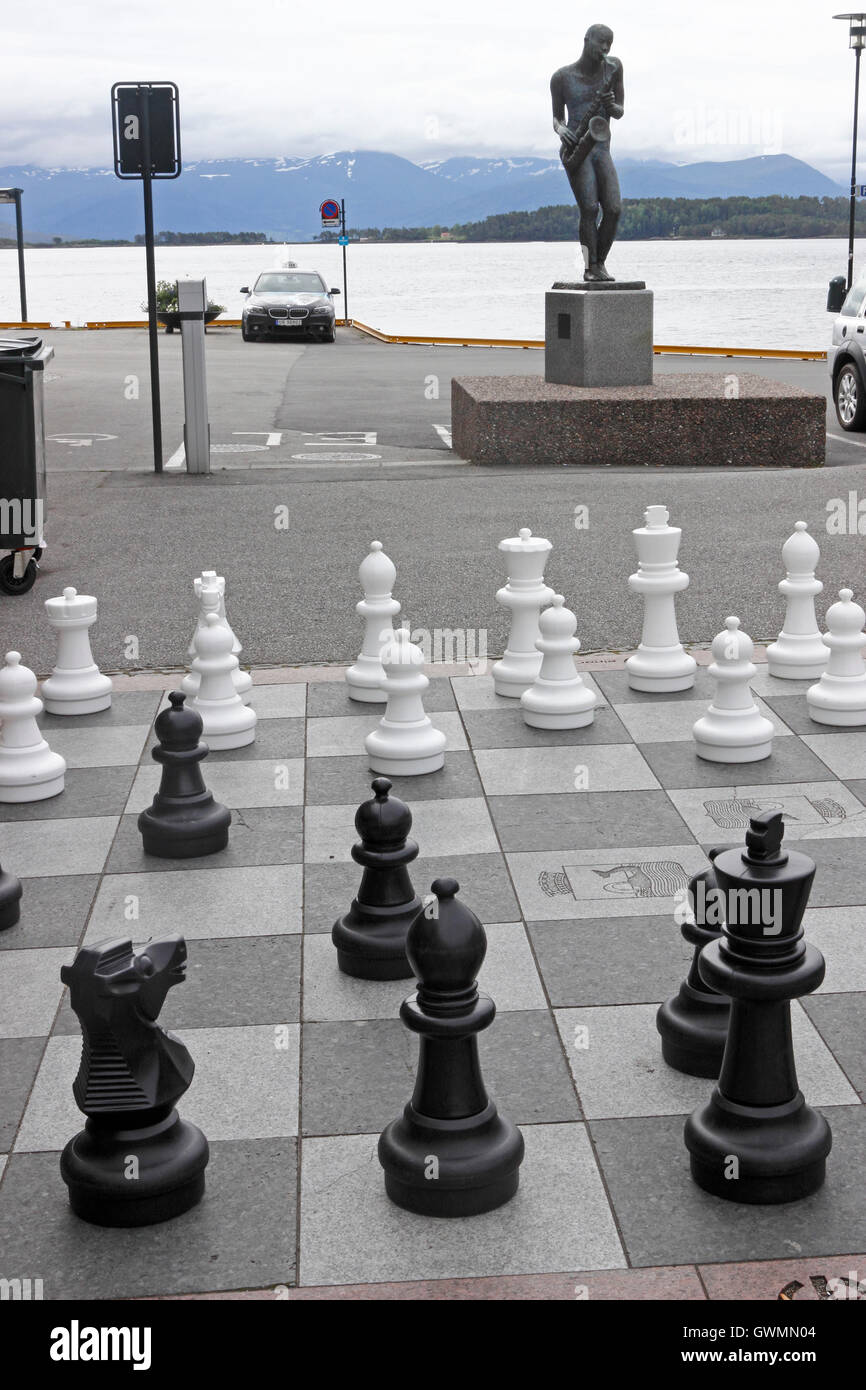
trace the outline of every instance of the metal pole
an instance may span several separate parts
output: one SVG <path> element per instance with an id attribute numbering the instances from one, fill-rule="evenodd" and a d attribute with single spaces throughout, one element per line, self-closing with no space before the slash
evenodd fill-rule
<path id="1" fill-rule="evenodd" d="M 141 95 L 140 118 L 144 204 L 145 236 L 151 393 L 154 470 L 158 473 L 163 472 L 158 343 L 158 329 L 156 313 L 156 290 L 151 165 L 149 91 L 142 88 Z"/>
<path id="2" fill-rule="evenodd" d="M 344 241 L 342 248 L 343 276 L 343 295 L 344 321 L 348 322 L 347 281 L 347 248 Z M 345 199 L 341 199 L 341 229 L 343 238 L 347 236 L 346 229 L 346 220 Z"/>
<path id="3" fill-rule="evenodd" d="M 851 289 L 853 281 L 854 247 L 857 186 L 856 175 L 859 107 L 859 85 L 861 50 L 858 46 L 855 50 L 855 86 L 852 163 L 849 223 L 849 239 L 847 281 L 847 289 Z"/>
<path id="4" fill-rule="evenodd" d="M 19 280 L 20 310 L 22 322 L 27 322 L 28 314 L 27 308 L 25 274 L 22 206 L 21 202 L 22 190 L 16 188 L 14 192 L 16 219 L 16 228 Z"/>

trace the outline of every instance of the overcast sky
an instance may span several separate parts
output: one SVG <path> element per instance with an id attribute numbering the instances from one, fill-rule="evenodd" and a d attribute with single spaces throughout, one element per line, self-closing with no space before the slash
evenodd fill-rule
<path id="1" fill-rule="evenodd" d="M 180 88 L 184 159 L 227 156 L 311 155 L 352 148 L 390 150 L 418 160 L 453 154 L 556 154 L 557 143 L 550 126 L 549 79 L 553 69 L 577 58 L 589 23 L 606 22 L 615 32 L 614 52 L 625 64 L 626 116 L 616 127 L 615 150 L 622 155 L 687 162 L 783 152 L 801 157 L 844 182 L 849 174 L 854 58 L 847 45 L 847 26 L 831 17 L 841 6 L 821 0 L 603 0 L 598 9 L 560 0 L 418 0 L 410 5 L 404 0 L 253 0 L 245 5 L 221 0 L 33 0 L 29 6 L 9 0 L 4 7 L 0 93 L 0 164 L 110 165 L 109 88 L 114 81 L 173 80 Z M 861 172 L 866 176 L 866 132 Z"/>

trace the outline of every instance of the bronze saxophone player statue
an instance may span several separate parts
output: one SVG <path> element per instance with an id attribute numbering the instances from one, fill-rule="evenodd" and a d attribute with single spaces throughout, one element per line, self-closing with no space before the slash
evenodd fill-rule
<path id="1" fill-rule="evenodd" d="M 574 63 L 560 68 L 551 79 L 554 130 L 561 138 L 560 156 L 580 213 L 580 238 L 584 259 L 584 281 L 610 282 L 615 279 L 607 271 L 605 261 L 615 238 L 621 212 L 621 197 L 618 178 L 610 152 L 610 119 L 620 119 L 624 112 L 623 68 L 620 61 L 609 54 L 614 35 L 608 27 L 596 24 L 587 30 L 581 57 Z"/>

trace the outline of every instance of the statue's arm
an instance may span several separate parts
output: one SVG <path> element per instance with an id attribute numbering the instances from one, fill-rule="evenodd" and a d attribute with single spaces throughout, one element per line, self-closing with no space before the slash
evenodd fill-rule
<path id="1" fill-rule="evenodd" d="M 556 72 L 553 76 L 550 83 L 553 112 L 553 128 L 556 134 L 568 144 L 575 144 L 575 135 L 565 123 L 566 107 L 563 85 L 560 73 Z"/>
<path id="2" fill-rule="evenodd" d="M 617 70 L 611 85 L 610 92 L 606 100 L 606 114 L 615 119 L 621 119 L 624 113 L 624 85 L 622 64 L 616 59 L 617 63 Z"/>

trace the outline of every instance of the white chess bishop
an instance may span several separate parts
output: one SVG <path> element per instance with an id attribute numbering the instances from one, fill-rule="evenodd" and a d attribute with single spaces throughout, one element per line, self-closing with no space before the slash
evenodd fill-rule
<path id="1" fill-rule="evenodd" d="M 369 552 L 359 566 L 359 578 L 365 597 L 356 604 L 356 611 L 366 624 L 362 647 L 356 662 L 347 669 L 346 676 L 349 699 L 368 703 L 384 703 L 387 697 L 383 686 L 384 672 L 380 653 L 383 641 L 390 643 L 394 637 L 393 620 L 400 611 L 401 604 L 391 596 L 397 572 L 393 563 L 385 553 L 381 541 L 372 541 Z"/>
<path id="2" fill-rule="evenodd" d="M 423 656 L 421 649 L 410 641 L 408 628 L 399 628 L 388 641 L 385 633 L 381 653 L 384 675 L 383 685 L 387 700 L 386 709 L 378 725 L 364 740 L 371 770 L 390 776 L 415 776 L 435 771 L 444 766 L 446 735 L 434 727 L 423 706 L 423 695 L 430 683 L 422 670 Z"/>
<path id="3" fill-rule="evenodd" d="M 785 621 L 777 640 L 767 647 L 768 672 L 771 676 L 789 679 L 812 679 L 821 676 L 827 665 L 829 654 L 816 620 L 814 601 L 824 586 L 815 574 L 820 555 L 818 544 L 807 532 L 807 522 L 797 521 L 794 533 L 781 548 L 787 577 L 778 583 L 778 590 L 787 600 Z"/>
<path id="4" fill-rule="evenodd" d="M 21 663 L 20 652 L 11 651 L 6 654 L 4 666 L 0 670 L 0 803 L 22 803 L 46 799 L 63 792 L 66 766 L 65 758 L 51 750 L 40 732 L 35 718 L 43 709 L 42 701 L 36 695 L 37 680 L 35 674 Z"/>
<path id="5" fill-rule="evenodd" d="M 839 592 L 839 601 L 831 606 L 826 614 L 828 631 L 823 640 L 829 650 L 828 666 L 818 682 L 807 690 L 806 697 L 811 719 L 824 724 L 845 727 L 866 725 L 866 665 L 863 658 L 863 649 L 866 639 L 863 629 L 866 618 L 863 607 L 853 601 L 853 590 L 844 589 Z"/>
<path id="6" fill-rule="evenodd" d="M 507 584 L 496 592 L 496 600 L 511 612 L 511 625 L 506 649 L 502 659 L 492 666 L 495 694 L 517 699 L 533 684 L 539 672 L 542 658 L 536 644 L 540 635 L 539 620 L 541 609 L 550 603 L 554 591 L 544 583 L 544 572 L 552 547 L 549 540 L 532 536 L 530 528 L 521 528 L 517 537 L 502 539 L 497 548 L 507 556 Z"/>
<path id="7" fill-rule="evenodd" d="M 521 707 L 524 720 L 528 726 L 545 729 L 567 729 L 583 727 L 593 722 L 596 695 L 585 683 L 575 666 L 574 657 L 581 645 L 575 634 L 577 622 L 575 614 L 564 606 L 564 597 L 558 594 L 553 596 L 552 605 L 540 614 L 540 636 L 536 645 L 542 656 L 540 671 L 534 683 L 521 697 Z"/>
<path id="8" fill-rule="evenodd" d="M 641 641 L 637 650 L 625 663 L 629 687 L 636 690 L 650 692 L 673 692 L 691 688 L 695 683 L 696 662 L 683 648 L 679 640 L 675 607 L 675 595 L 688 587 L 690 577 L 679 569 L 677 559 L 682 533 L 681 528 L 670 526 L 668 508 L 655 504 L 645 510 L 645 526 L 634 530 L 639 570 L 628 578 L 629 587 L 644 599 L 644 616 Z"/>
<path id="9" fill-rule="evenodd" d="M 196 653 L 195 644 L 197 632 L 206 624 L 206 610 L 202 598 L 203 590 L 216 587 L 219 595 L 219 603 L 218 612 L 220 620 L 230 632 L 232 640 L 231 652 L 238 658 L 243 649 L 227 618 L 225 604 L 225 577 L 217 574 L 215 570 L 207 570 L 193 580 L 195 594 L 199 601 L 199 610 L 195 630 L 187 650 L 188 659 L 191 663 Z M 249 704 L 252 696 L 252 677 L 237 664 L 232 676 L 234 687 L 245 704 Z M 181 688 L 188 698 L 192 699 L 198 691 L 198 675 L 194 670 L 190 670 L 181 683 Z"/>
<path id="10" fill-rule="evenodd" d="M 205 625 L 196 631 L 193 671 L 199 678 L 197 693 L 190 702 L 203 720 L 203 738 L 211 749 L 230 749 L 246 746 L 254 741 L 257 716 L 254 710 L 244 704 L 233 683 L 233 673 L 237 666 L 237 657 L 231 652 L 231 634 L 227 624 L 221 621 L 218 609 L 219 596 L 216 587 L 202 589 L 202 600 L 205 607 Z"/>
<path id="11" fill-rule="evenodd" d="M 750 683 L 757 670 L 751 659 L 755 647 L 748 635 L 741 630 L 738 617 L 727 617 L 724 630 L 712 642 L 713 661 L 708 672 L 716 680 L 716 694 L 706 713 L 692 726 L 697 755 L 708 761 L 731 763 L 755 762 L 769 756 L 772 750 L 773 723 L 761 714 L 752 694 Z"/>
<path id="12" fill-rule="evenodd" d="M 43 682 L 41 693 L 45 711 L 58 715 L 84 715 L 104 710 L 110 706 L 113 687 L 111 679 L 100 672 L 93 660 L 88 631 L 97 618 L 97 599 L 89 595 L 78 594 L 74 587 L 66 587 L 61 596 L 47 599 L 44 604 L 49 622 L 58 634 L 57 662 L 50 677 Z"/>

